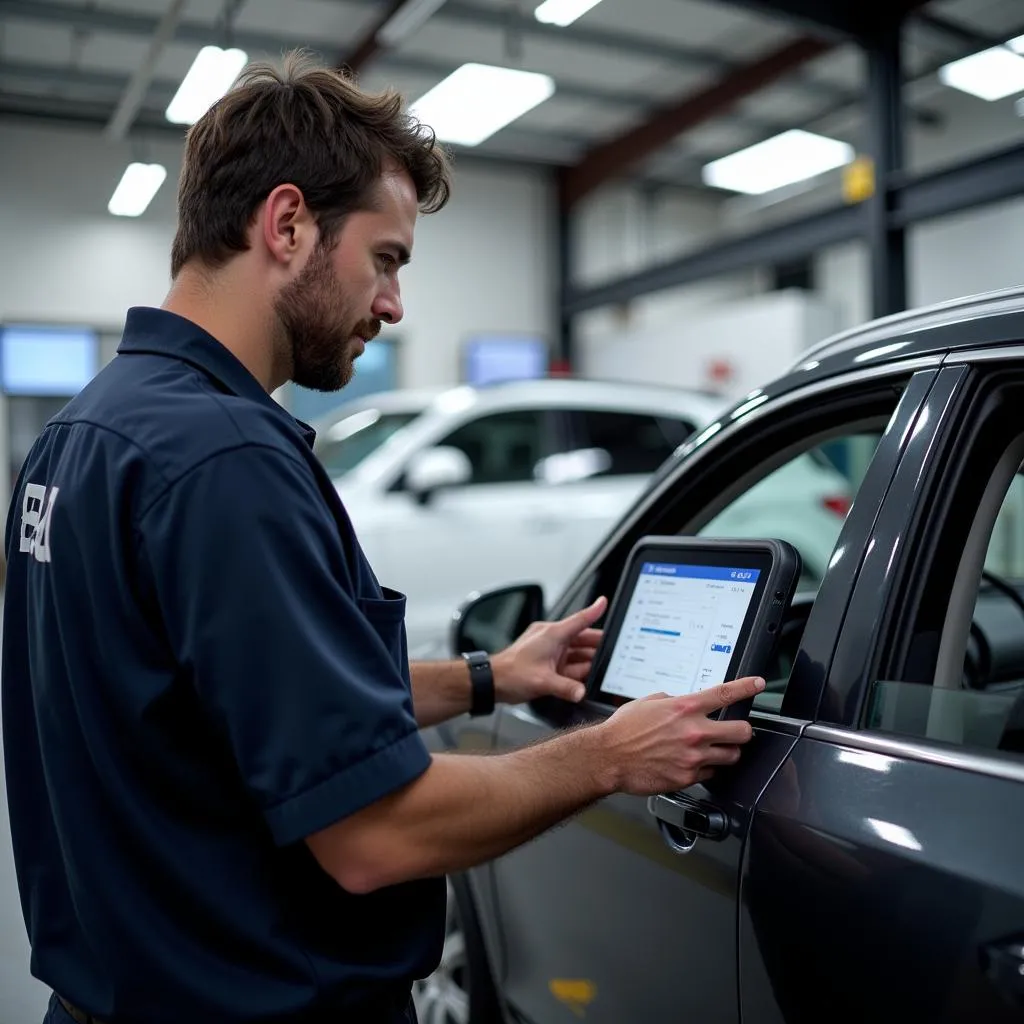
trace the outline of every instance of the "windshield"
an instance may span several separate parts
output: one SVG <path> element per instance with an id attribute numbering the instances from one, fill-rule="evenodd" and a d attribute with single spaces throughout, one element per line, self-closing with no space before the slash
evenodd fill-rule
<path id="1" fill-rule="evenodd" d="M 318 438 L 314 449 L 315 453 L 331 477 L 336 478 L 349 472 L 387 440 L 391 436 L 418 416 L 419 412 L 384 413 L 371 409 L 358 412 L 331 425 Z"/>

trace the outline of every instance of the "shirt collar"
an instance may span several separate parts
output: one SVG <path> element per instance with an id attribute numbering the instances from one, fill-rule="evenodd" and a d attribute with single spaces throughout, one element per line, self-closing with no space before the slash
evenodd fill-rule
<path id="1" fill-rule="evenodd" d="M 292 416 L 276 402 L 244 365 L 220 342 L 205 330 L 186 318 L 164 309 L 148 307 L 133 307 L 128 310 L 122 339 L 117 349 L 118 353 L 137 353 L 156 354 L 188 363 L 203 372 L 227 392 L 269 405 L 298 425 L 308 443 L 312 445 L 316 437 L 313 428 Z"/>

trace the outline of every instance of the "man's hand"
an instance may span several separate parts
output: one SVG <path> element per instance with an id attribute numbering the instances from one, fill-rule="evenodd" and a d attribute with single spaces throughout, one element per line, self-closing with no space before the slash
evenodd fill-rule
<path id="1" fill-rule="evenodd" d="M 589 674 L 595 652 L 603 633 L 592 626 L 606 610 L 607 602 L 602 596 L 588 607 L 560 621 L 534 623 L 510 646 L 492 658 L 497 700 L 509 704 L 525 703 L 543 696 L 552 696 L 572 702 L 580 702 L 585 692 L 583 682 Z"/>
<path id="2" fill-rule="evenodd" d="M 750 698 L 764 689 L 764 679 L 748 677 L 681 697 L 670 697 L 662 693 L 628 703 L 617 710 L 607 721 L 595 728 L 603 731 L 604 760 L 611 775 L 609 786 L 612 790 L 643 796 L 683 789 L 710 778 L 716 767 L 733 764 L 740 759 L 740 747 L 753 737 L 752 727 L 747 720 L 714 720 L 706 716 L 733 703 Z"/>

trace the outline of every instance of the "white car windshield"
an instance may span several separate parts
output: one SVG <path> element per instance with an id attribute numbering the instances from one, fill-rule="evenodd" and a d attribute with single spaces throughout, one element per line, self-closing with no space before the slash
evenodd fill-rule
<path id="1" fill-rule="evenodd" d="M 338 421 L 318 436 L 314 451 L 333 480 L 349 472 L 405 425 L 417 418 L 419 412 L 382 413 L 378 410 L 371 409 L 360 411 Z"/>

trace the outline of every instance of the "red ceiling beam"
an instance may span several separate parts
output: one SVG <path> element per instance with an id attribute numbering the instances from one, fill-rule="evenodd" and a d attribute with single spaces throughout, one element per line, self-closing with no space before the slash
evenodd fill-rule
<path id="1" fill-rule="evenodd" d="M 408 0 L 391 0 L 382 13 L 351 51 L 348 57 L 339 62 L 339 69 L 349 72 L 352 77 L 357 77 L 362 68 L 383 49 L 378 39 L 378 34 L 383 27 L 401 8 L 405 6 Z"/>
<path id="2" fill-rule="evenodd" d="M 762 58 L 731 72 L 704 90 L 686 97 L 670 106 L 659 109 L 646 121 L 628 130 L 616 138 L 595 146 L 575 165 L 564 170 L 561 176 L 561 202 L 568 208 L 602 185 L 621 176 L 638 163 L 655 153 L 680 134 L 729 111 L 741 100 L 762 90 L 768 85 L 833 48 L 837 42 L 810 36 L 801 36 Z"/>

